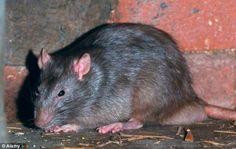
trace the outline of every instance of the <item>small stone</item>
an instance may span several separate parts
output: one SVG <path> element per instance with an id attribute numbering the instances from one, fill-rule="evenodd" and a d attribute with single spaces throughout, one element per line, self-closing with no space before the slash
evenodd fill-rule
<path id="1" fill-rule="evenodd" d="M 184 141 L 189 142 L 193 142 L 194 140 L 193 135 L 190 129 L 186 129 L 186 134 L 184 140 Z"/>
<path id="2" fill-rule="evenodd" d="M 24 133 L 22 132 L 16 132 L 15 135 L 20 136 L 24 135 Z"/>

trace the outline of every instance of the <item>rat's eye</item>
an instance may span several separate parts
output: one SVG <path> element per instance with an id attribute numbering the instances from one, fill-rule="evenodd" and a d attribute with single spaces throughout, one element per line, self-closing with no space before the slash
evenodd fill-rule
<path id="1" fill-rule="evenodd" d="M 35 92 L 35 96 L 39 96 L 40 93 L 38 89 L 36 89 Z"/>
<path id="2" fill-rule="evenodd" d="M 64 89 L 63 91 L 62 89 L 58 94 L 59 97 L 63 96 L 65 93 Z"/>

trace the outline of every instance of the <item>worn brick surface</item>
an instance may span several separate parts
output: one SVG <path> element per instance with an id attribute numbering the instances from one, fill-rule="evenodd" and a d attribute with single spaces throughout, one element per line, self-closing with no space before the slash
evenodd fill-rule
<path id="1" fill-rule="evenodd" d="M 194 88 L 199 96 L 205 100 L 209 103 L 225 107 L 233 108 L 236 107 L 235 85 L 236 77 L 236 60 L 234 54 L 230 53 L 231 54 L 220 53 L 206 54 L 201 53 L 197 54 L 185 54 L 188 63 L 192 74 L 194 84 Z M 22 82 L 27 72 L 24 67 L 15 67 L 11 66 L 11 67 L 7 66 L 5 69 L 5 81 L 6 87 L 5 92 L 6 92 L 5 96 L 7 115 L 8 120 L 15 120 L 15 115 L 16 109 L 15 104 L 15 100 Z"/>
<path id="2" fill-rule="evenodd" d="M 217 105 L 219 106 L 231 108 L 235 108 L 236 106 L 236 60 L 235 53 L 214 53 L 208 54 L 204 53 L 200 53 L 198 54 L 186 54 L 185 56 L 186 58 L 192 74 L 192 76 L 194 83 L 194 88 L 198 95 L 206 101 L 211 104 Z"/>
<path id="3" fill-rule="evenodd" d="M 6 0 L 6 34 L 5 38 L 6 56 L 6 63 L 12 65 L 24 65 L 25 57 L 27 54 L 29 49 L 32 49 L 37 55 L 42 48 L 46 49 L 50 51 L 56 50 L 65 46 L 72 42 L 74 39 L 91 28 L 100 24 L 107 22 L 110 16 L 110 12 L 113 8 L 116 3 L 116 0 L 48 0 Z"/>
<path id="4" fill-rule="evenodd" d="M 18 92 L 20 89 L 23 81 L 27 73 L 25 67 L 19 67 L 7 66 L 4 68 L 5 92 L 5 106 L 6 114 L 8 122 L 17 120 L 16 119 L 16 114 L 17 110 L 16 103 L 16 97 L 17 99 Z"/>
<path id="5" fill-rule="evenodd" d="M 116 22 L 139 22 L 144 23 L 151 24 L 168 32 L 175 37 L 180 44 L 183 50 L 189 51 L 204 50 L 214 50 L 230 48 L 236 48 L 236 0 L 229 0 L 225 1 L 221 0 L 203 0 L 199 1 L 193 0 L 183 0 L 179 1 L 173 0 L 119 0 L 117 8 L 113 12 L 111 21 Z"/>

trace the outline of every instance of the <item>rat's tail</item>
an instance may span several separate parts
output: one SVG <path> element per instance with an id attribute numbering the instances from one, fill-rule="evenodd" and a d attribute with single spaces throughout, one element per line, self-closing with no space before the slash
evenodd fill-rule
<path id="1" fill-rule="evenodd" d="M 210 117 L 218 119 L 231 120 L 236 120 L 236 110 L 229 109 L 225 108 L 212 105 L 208 105 L 210 104 L 206 105 L 204 109 L 207 115 Z"/>

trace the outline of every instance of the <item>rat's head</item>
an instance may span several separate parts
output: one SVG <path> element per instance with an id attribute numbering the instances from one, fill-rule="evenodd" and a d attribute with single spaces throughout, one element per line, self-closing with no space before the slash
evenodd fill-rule
<path id="1" fill-rule="evenodd" d="M 64 57 L 64 60 L 55 56 L 49 55 L 46 51 L 42 50 L 40 55 L 38 59 L 38 65 L 41 71 L 40 78 L 40 82 L 38 88 L 36 92 L 35 107 L 35 122 L 36 126 L 46 130 L 56 126 L 60 126 L 74 122 L 76 117 L 76 113 L 78 112 L 78 102 L 79 98 L 83 98 L 85 90 L 86 89 L 82 89 L 86 86 L 86 80 L 89 75 L 91 64 L 90 54 L 85 54 L 80 57 L 73 60 L 66 60 L 69 58 Z"/>

